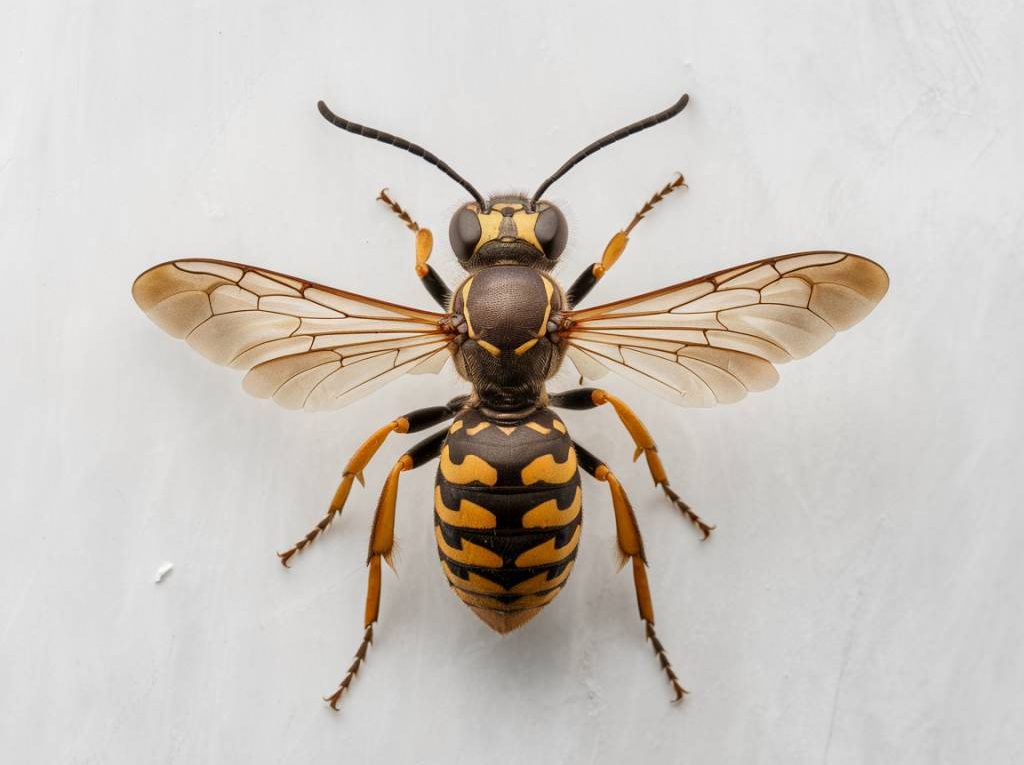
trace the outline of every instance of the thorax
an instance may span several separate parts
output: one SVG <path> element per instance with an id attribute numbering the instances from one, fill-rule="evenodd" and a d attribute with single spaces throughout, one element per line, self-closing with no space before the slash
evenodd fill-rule
<path id="1" fill-rule="evenodd" d="M 457 355 L 457 370 L 473 384 L 483 407 L 491 413 L 513 412 L 536 405 L 542 396 L 544 382 L 556 372 L 562 361 L 563 351 L 551 338 L 551 329 L 564 304 L 563 292 L 549 276 L 531 267 L 514 265 L 498 265 L 481 269 L 467 278 L 454 293 L 451 310 L 460 329 L 460 343 Z"/>

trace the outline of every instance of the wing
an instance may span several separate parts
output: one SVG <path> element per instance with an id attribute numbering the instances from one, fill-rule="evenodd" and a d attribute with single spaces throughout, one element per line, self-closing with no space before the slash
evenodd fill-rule
<path id="1" fill-rule="evenodd" d="M 272 398 L 285 408 L 315 410 L 338 408 L 407 372 L 438 372 L 447 360 L 450 336 L 438 325 L 444 314 L 407 308 L 249 266 L 214 260 L 180 260 L 157 265 L 139 276 L 133 286 L 133 297 L 143 311 L 161 328 L 186 342 L 212 362 L 249 371 L 242 382 L 246 391 L 260 398 Z"/>
<path id="2" fill-rule="evenodd" d="M 596 378 L 611 369 L 681 405 L 705 407 L 738 401 L 748 392 L 770 389 L 779 380 L 775 365 L 806 356 L 823 346 L 835 333 L 853 326 L 871 311 L 888 290 L 888 275 L 879 265 L 863 257 L 843 252 L 819 251 L 788 255 L 759 261 L 621 301 L 567 313 L 569 355 L 583 377 Z"/>

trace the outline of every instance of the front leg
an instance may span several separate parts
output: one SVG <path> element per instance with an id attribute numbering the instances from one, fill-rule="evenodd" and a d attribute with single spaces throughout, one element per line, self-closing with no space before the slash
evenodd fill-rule
<path id="1" fill-rule="evenodd" d="M 451 296 L 451 291 L 434 269 L 427 262 L 432 252 L 433 240 L 432 232 L 428 229 L 420 227 L 418 223 L 396 202 L 388 194 L 387 188 L 381 190 L 377 199 L 386 205 L 405 223 L 406 227 L 416 234 L 415 251 L 415 270 L 430 295 L 447 311 Z"/>
<path id="2" fill-rule="evenodd" d="M 600 262 L 592 264 L 579 276 L 566 293 L 568 306 L 573 307 L 580 302 L 615 263 L 624 251 L 628 243 L 629 234 L 654 206 L 671 193 L 685 184 L 684 178 L 680 173 L 677 178 L 667 184 L 650 198 L 635 215 L 628 226 L 614 235 L 606 246 Z"/>

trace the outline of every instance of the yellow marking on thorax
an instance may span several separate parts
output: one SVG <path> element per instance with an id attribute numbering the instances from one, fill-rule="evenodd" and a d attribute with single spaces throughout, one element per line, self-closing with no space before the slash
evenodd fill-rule
<path id="1" fill-rule="evenodd" d="M 494 357 L 500 357 L 501 353 L 500 348 L 485 340 L 477 338 L 476 343 L 487 352 Z"/>
<path id="2" fill-rule="evenodd" d="M 496 527 L 496 515 L 482 506 L 463 498 L 457 511 L 449 508 L 443 502 L 440 487 L 435 487 L 435 509 L 438 515 L 444 523 L 461 528 L 489 529 Z"/>
<path id="3" fill-rule="evenodd" d="M 464 423 L 462 419 L 454 421 L 449 430 L 449 434 L 454 434 L 460 430 L 464 427 Z"/>
<path id="4" fill-rule="evenodd" d="M 553 424 L 554 429 L 559 431 L 564 434 L 568 433 L 567 432 L 566 428 L 562 422 L 558 419 L 554 419 Z"/>
<path id="5" fill-rule="evenodd" d="M 446 444 L 442 450 L 440 461 L 440 469 L 443 477 L 451 483 L 460 484 L 469 484 L 476 480 L 488 486 L 494 486 L 497 481 L 497 470 L 480 457 L 471 454 L 466 456 L 464 462 L 460 465 L 453 463 L 450 458 L 448 445 Z"/>
<path id="6" fill-rule="evenodd" d="M 578 525 L 571 539 L 561 548 L 556 547 L 556 539 L 552 537 L 543 543 L 532 548 L 519 555 L 515 561 L 516 567 L 527 568 L 552 564 L 562 560 L 569 556 L 576 549 L 582 528 Z"/>
<path id="7" fill-rule="evenodd" d="M 435 538 L 438 546 L 442 553 L 449 558 L 464 565 L 491 568 L 501 568 L 503 563 L 502 558 L 493 552 L 464 539 L 461 540 L 461 549 L 457 549 L 451 546 L 445 541 L 439 526 L 435 526 Z"/>
<path id="8" fill-rule="evenodd" d="M 475 340 L 477 337 L 472 325 L 468 303 L 470 290 L 474 277 L 470 277 L 462 287 L 463 316 L 467 324 L 467 331 L 470 338 Z"/>
<path id="9" fill-rule="evenodd" d="M 543 284 L 546 294 L 546 303 L 545 312 L 540 327 L 537 332 L 538 338 L 544 336 L 547 331 L 547 325 L 552 309 L 552 297 L 554 290 L 553 284 L 547 279 L 541 276 L 541 280 Z"/>
<path id="10" fill-rule="evenodd" d="M 474 436 L 483 430 L 489 427 L 491 423 L 486 421 L 482 421 L 475 426 L 466 429 L 466 433 L 471 436 Z"/>
<path id="11" fill-rule="evenodd" d="M 551 430 L 548 428 L 535 422 L 528 422 L 525 426 L 543 435 L 551 434 Z"/>
<path id="12" fill-rule="evenodd" d="M 514 349 L 514 353 L 518 356 L 520 356 L 524 354 L 537 344 L 539 338 L 532 338 Z"/>
<path id="13" fill-rule="evenodd" d="M 528 486 L 541 481 L 551 484 L 564 484 L 573 478 L 577 471 L 577 461 L 575 450 L 570 447 L 568 451 L 568 456 L 564 462 L 557 462 L 553 454 L 545 454 L 535 459 L 521 470 L 522 483 Z"/>
<path id="14" fill-rule="evenodd" d="M 564 510 L 559 509 L 556 499 L 550 499 L 538 505 L 524 514 L 522 518 L 522 527 L 527 528 L 539 528 L 563 526 L 574 520 L 580 514 L 582 503 L 582 495 L 581 488 L 577 486 L 574 498 L 569 507 Z"/>
<path id="15" fill-rule="evenodd" d="M 543 572 L 514 586 L 511 590 L 512 593 L 523 594 L 530 594 L 561 585 L 568 577 L 573 567 L 574 563 L 570 562 L 566 566 L 561 574 L 549 580 L 547 572 Z"/>

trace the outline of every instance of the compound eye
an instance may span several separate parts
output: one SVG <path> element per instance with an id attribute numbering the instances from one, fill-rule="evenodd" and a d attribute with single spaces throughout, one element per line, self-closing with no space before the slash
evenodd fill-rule
<path id="1" fill-rule="evenodd" d="M 451 220 L 449 231 L 450 243 L 454 252 L 460 261 L 467 261 L 472 255 L 481 236 L 481 226 L 476 213 L 464 207 L 455 213 Z"/>
<path id="2" fill-rule="evenodd" d="M 550 260 L 555 260 L 561 255 L 567 240 L 567 222 L 559 209 L 553 206 L 549 206 L 540 211 L 534 229 L 534 233 L 546 256 Z"/>

